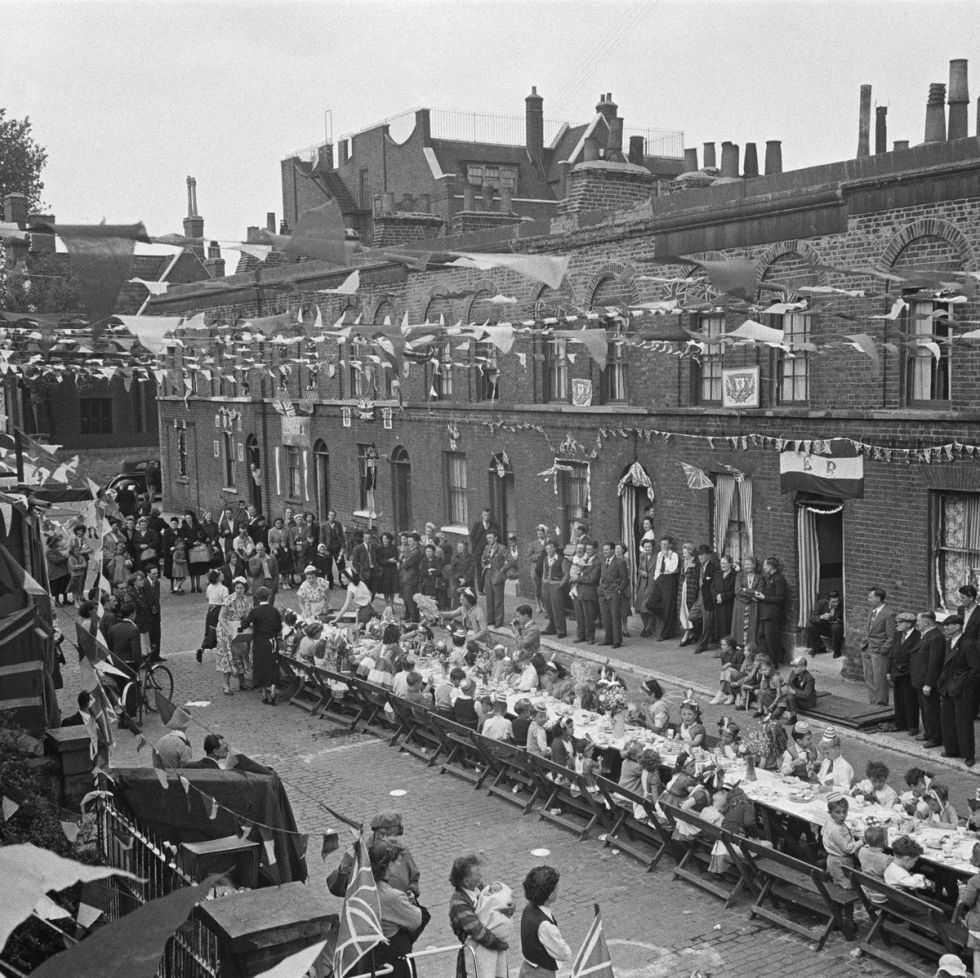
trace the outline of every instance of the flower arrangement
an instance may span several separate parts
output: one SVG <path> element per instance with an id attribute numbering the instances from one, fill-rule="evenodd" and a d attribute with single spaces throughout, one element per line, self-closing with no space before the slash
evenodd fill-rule
<path id="1" fill-rule="evenodd" d="M 414 595 L 414 600 L 420 614 L 422 621 L 430 623 L 440 620 L 440 613 L 436 599 L 430 596 L 419 593 Z"/>
<path id="2" fill-rule="evenodd" d="M 599 694 L 599 704 L 603 713 L 611 716 L 628 710 L 630 703 L 624 688 L 617 684 L 606 686 Z"/>
<path id="3" fill-rule="evenodd" d="M 741 737 L 740 752 L 743 756 L 752 756 L 758 760 L 767 757 L 773 750 L 775 745 L 771 732 L 762 726 L 745 732 Z"/>

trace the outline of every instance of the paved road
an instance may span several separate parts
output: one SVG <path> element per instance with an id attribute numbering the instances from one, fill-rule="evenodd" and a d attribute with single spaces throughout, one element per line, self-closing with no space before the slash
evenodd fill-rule
<path id="1" fill-rule="evenodd" d="M 405 816 L 407 842 L 422 871 L 422 897 L 434 917 L 418 946 L 443 946 L 455 943 L 447 923 L 449 869 L 453 856 L 474 850 L 485 854 L 488 877 L 500 878 L 519 891 L 524 874 L 537 862 L 546 861 L 558 867 L 563 877 L 556 912 L 571 946 L 577 948 L 590 922 L 594 901 L 601 905 L 618 978 L 688 978 L 697 967 L 717 978 L 759 978 L 790 974 L 802 978 L 889 974 L 887 970 L 868 960 L 851 958 L 852 946 L 835 935 L 820 954 L 810 952 L 805 941 L 750 919 L 744 905 L 727 912 L 715 899 L 671 877 L 669 859 L 652 875 L 596 838 L 577 843 L 573 836 L 446 775 L 441 775 L 370 735 L 336 735 L 335 724 L 312 719 L 296 708 L 263 706 L 254 691 L 225 698 L 211 659 L 198 666 L 192 654 L 203 622 L 203 602 L 198 596 L 166 597 L 164 651 L 175 674 L 177 702 L 207 701 L 209 705 L 191 711 L 210 727 L 226 735 L 236 748 L 277 769 L 284 781 L 301 830 L 315 833 L 333 825 L 317 806 L 316 799 L 365 822 L 380 808 L 396 806 Z M 145 753 L 137 756 L 134 738 L 123 731 L 113 762 L 119 765 L 150 763 Z M 340 858 L 334 853 L 322 864 L 317 851 L 309 857 L 311 884 L 322 889 L 325 876 Z M 422 978 L 450 975 L 448 958 L 437 958 L 424 969 Z M 70 700 L 76 687 L 77 672 L 69 665 L 65 700 Z M 152 743 L 163 731 L 154 716 L 144 731 Z M 205 731 L 192 726 L 190 733 L 198 751 Z M 531 854 L 534 849 L 550 850 L 545 861 Z M 391 798 L 391 790 L 406 791 L 404 797 Z M 340 903 L 323 890 L 326 902 Z"/>

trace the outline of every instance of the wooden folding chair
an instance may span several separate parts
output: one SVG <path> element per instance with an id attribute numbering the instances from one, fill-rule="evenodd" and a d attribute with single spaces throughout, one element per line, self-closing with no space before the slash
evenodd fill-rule
<path id="1" fill-rule="evenodd" d="M 471 740 L 487 766 L 475 786 L 483 787 L 485 783 L 488 793 L 520 808 L 525 814 L 530 811 L 539 795 L 538 783 L 530 769 L 527 752 L 513 745 L 474 734 Z"/>
<path id="2" fill-rule="evenodd" d="M 478 764 L 480 754 L 472 739 L 475 733 L 472 729 L 445 718 L 433 712 L 429 714 L 430 722 L 439 735 L 443 745 L 444 754 L 439 762 L 441 773 L 447 773 L 476 786 L 481 779 L 483 773 Z"/>
<path id="3" fill-rule="evenodd" d="M 645 865 L 648 872 L 653 871 L 666 853 L 672 852 L 670 833 L 664 829 L 653 802 L 600 776 L 595 778 L 598 790 L 607 805 L 613 821 L 606 833 L 605 845 L 617 847 Z M 645 818 L 636 818 L 634 810 L 636 804 L 644 810 Z"/>
<path id="4" fill-rule="evenodd" d="M 541 803 L 537 810 L 540 819 L 550 821 L 577 833 L 579 841 L 585 840 L 596 823 L 611 824 L 611 816 L 602 796 L 589 790 L 588 780 L 582 775 L 539 755 L 528 753 L 529 769 L 537 781 Z"/>
<path id="5" fill-rule="evenodd" d="M 393 746 L 397 745 L 400 752 L 407 753 L 425 762 L 429 767 L 434 764 L 440 752 L 443 743 L 439 736 L 429 729 L 430 719 L 430 711 L 419 704 L 391 695 L 389 701 L 399 725 L 389 743 Z"/>

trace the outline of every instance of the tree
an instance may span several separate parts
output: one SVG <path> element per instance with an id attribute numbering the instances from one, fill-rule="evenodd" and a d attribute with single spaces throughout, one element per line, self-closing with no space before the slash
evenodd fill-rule
<path id="1" fill-rule="evenodd" d="M 42 209 L 41 195 L 44 185 L 41 179 L 41 173 L 47 161 L 47 151 L 33 139 L 32 126 L 29 117 L 19 120 L 7 118 L 5 109 L 0 108 L 0 198 L 11 193 L 22 193 L 27 197 L 29 209 L 36 212 Z"/>

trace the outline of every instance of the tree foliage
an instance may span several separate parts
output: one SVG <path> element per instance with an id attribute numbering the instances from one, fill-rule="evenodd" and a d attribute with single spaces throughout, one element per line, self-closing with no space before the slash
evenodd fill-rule
<path id="1" fill-rule="evenodd" d="M 29 209 L 36 212 L 42 209 L 41 193 L 44 187 L 41 174 L 47 160 L 47 151 L 35 141 L 29 116 L 21 120 L 8 118 L 5 109 L 0 108 L 0 198 L 11 193 L 21 193 L 27 196 Z"/>

